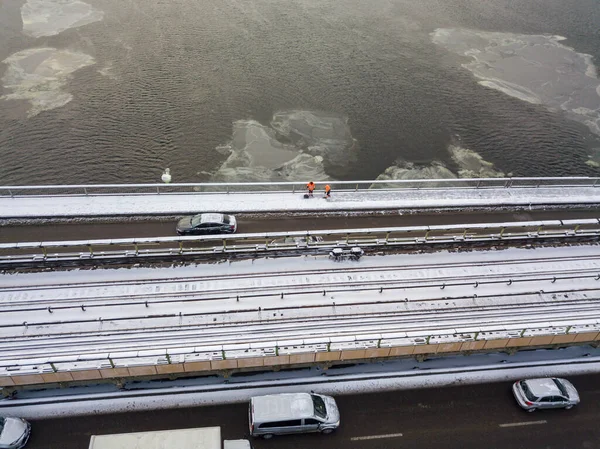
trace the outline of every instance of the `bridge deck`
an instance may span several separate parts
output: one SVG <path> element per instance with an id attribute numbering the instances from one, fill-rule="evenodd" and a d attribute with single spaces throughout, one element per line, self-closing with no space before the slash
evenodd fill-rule
<path id="1" fill-rule="evenodd" d="M 124 269 L 38 273 L 4 276 L 0 293 L 0 365 L 18 360 L 134 351 L 200 347 L 220 351 L 229 345 L 229 349 L 246 351 L 251 344 L 285 342 L 305 345 L 310 340 L 321 343 L 359 339 L 401 339 L 471 332 L 508 333 L 512 330 L 547 331 L 549 327 L 561 328 L 600 323 L 600 248 L 594 245 L 568 248 L 518 249 L 479 252 L 365 257 L 358 262 L 334 262 L 322 256 L 236 262 L 221 264 L 159 269 Z"/>

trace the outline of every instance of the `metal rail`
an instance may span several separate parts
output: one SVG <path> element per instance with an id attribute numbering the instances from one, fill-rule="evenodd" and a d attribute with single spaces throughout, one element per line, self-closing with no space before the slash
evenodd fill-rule
<path id="1" fill-rule="evenodd" d="M 420 226 L 355 229 L 253 233 L 228 235 L 160 237 L 148 238 L 6 243 L 0 244 L 0 266 L 9 266 L 17 263 L 58 262 L 96 261 L 122 259 L 174 258 L 186 256 L 217 256 L 227 254 L 245 255 L 315 251 L 322 252 L 338 247 L 359 246 L 363 248 L 392 248 L 448 244 L 452 245 L 519 241 L 524 239 L 544 241 L 549 239 L 596 238 L 600 235 L 600 219 L 595 219 L 559 220 Z"/>
<path id="2" fill-rule="evenodd" d="M 101 184 L 25 186 L 0 186 L 0 196 L 18 197 L 23 196 L 66 196 L 107 195 L 139 195 L 202 193 L 254 193 L 258 192 L 271 193 L 292 192 L 305 190 L 305 182 L 257 182 L 235 183 L 212 183 L 186 183 L 164 184 L 159 183 L 137 184 Z M 451 188 L 474 189 L 497 188 L 529 188 L 552 187 L 558 188 L 581 187 L 596 187 L 600 178 L 596 177 L 513 177 L 506 178 L 440 179 L 327 181 L 317 182 L 318 185 L 331 184 L 336 191 L 357 191 L 375 188 L 396 189 L 430 189 Z"/>

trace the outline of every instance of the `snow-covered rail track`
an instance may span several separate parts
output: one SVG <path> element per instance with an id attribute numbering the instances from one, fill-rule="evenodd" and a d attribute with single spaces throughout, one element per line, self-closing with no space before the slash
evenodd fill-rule
<path id="1" fill-rule="evenodd" d="M 346 290 L 369 292 L 379 290 L 413 290 L 431 287 L 450 287 L 490 284 L 539 282 L 546 280 L 559 281 L 595 278 L 600 274 L 600 254 L 573 257 L 533 258 L 521 258 L 517 260 L 481 261 L 474 264 L 456 263 L 437 263 L 413 266 L 400 265 L 382 266 L 347 265 L 341 266 L 333 262 L 326 272 L 314 269 L 221 275 L 203 275 L 181 278 L 124 280 L 110 283 L 82 282 L 63 283 L 55 285 L 37 285 L 0 287 L 0 313 L 23 312 L 52 309 L 56 310 L 101 307 L 118 307 L 143 303 L 152 305 L 213 300 L 254 298 L 278 296 L 305 295 L 312 292 L 319 295 L 323 292 L 340 293 Z"/>
<path id="2" fill-rule="evenodd" d="M 159 269 L 126 269 L 58 272 L 5 275 L 0 293 L 0 369 L 24 360 L 77 360 L 132 352 L 155 351 L 196 354 L 203 351 L 225 353 L 227 348 L 275 346 L 291 341 L 329 347 L 335 341 L 377 341 L 378 347 L 389 338 L 424 338 L 428 341 L 440 335 L 480 335 L 515 332 L 520 335 L 536 329 L 560 329 L 566 333 L 580 326 L 600 326 L 600 247 L 594 245 L 565 248 L 551 248 L 392 256 L 372 256 L 353 262 L 336 263 L 323 256 L 314 256 Z"/>

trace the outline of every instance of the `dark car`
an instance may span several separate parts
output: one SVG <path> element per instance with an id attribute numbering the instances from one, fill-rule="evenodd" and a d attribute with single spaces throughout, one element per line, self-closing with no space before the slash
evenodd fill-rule
<path id="1" fill-rule="evenodd" d="M 205 213 L 183 218 L 178 222 L 176 230 L 179 235 L 198 235 L 217 234 L 234 233 L 237 229 L 237 223 L 234 216 L 215 213 Z"/>

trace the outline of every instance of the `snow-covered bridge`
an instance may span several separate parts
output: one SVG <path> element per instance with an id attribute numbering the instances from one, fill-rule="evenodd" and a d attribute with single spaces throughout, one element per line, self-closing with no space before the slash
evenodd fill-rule
<path id="1" fill-rule="evenodd" d="M 333 364 L 411 356 L 547 347 L 599 342 L 600 336 L 600 249 L 596 246 L 570 247 L 451 253 L 369 256 L 356 261 L 334 262 L 323 256 L 304 256 L 281 259 L 264 259 L 164 268 L 144 268 L 16 274 L 3 277 L 0 292 L 0 384 L 10 386 L 147 376 L 187 375 L 253 369 L 268 369 L 315 364 Z"/>

